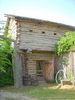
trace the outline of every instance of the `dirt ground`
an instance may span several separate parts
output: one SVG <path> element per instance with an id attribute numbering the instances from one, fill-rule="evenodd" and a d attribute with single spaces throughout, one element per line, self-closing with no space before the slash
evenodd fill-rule
<path id="1" fill-rule="evenodd" d="M 35 100 L 30 98 L 29 97 L 24 95 L 23 97 L 23 94 L 19 93 L 14 93 L 2 91 L 0 91 L 0 100 Z"/>

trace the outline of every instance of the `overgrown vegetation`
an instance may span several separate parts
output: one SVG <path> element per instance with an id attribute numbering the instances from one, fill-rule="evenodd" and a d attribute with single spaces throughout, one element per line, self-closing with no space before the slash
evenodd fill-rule
<path id="1" fill-rule="evenodd" d="M 75 46 L 75 32 L 66 32 L 65 36 L 61 37 L 55 45 L 54 51 L 56 55 L 57 54 L 59 57 L 62 53 L 63 54 L 69 51 L 72 51 L 73 46 Z"/>
<path id="2" fill-rule="evenodd" d="M 65 53 L 70 52 L 74 49 L 75 49 L 75 32 L 66 32 L 64 36 L 60 38 L 59 39 L 57 43 L 55 45 L 54 51 L 57 56 L 61 57 L 61 63 L 60 61 L 61 65 L 66 66 L 68 66 L 68 62 L 66 58 L 64 57 Z M 71 80 L 71 68 L 68 73 L 68 80 L 72 81 Z"/>
<path id="3" fill-rule="evenodd" d="M 2 38 L 0 38 L 0 86 L 10 85 L 13 84 L 13 77 L 12 64 L 12 56 L 11 58 L 12 54 L 12 50 L 10 46 L 11 42 L 10 44 L 10 41 Z M 7 37 L 7 33 L 2 36 Z"/>

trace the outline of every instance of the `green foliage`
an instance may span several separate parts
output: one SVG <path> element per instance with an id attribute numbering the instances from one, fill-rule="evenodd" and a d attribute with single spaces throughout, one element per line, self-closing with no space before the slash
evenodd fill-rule
<path id="1" fill-rule="evenodd" d="M 66 58 L 64 58 L 64 54 L 68 52 L 69 52 L 73 51 L 71 50 L 74 49 L 75 45 L 75 32 L 66 32 L 65 36 L 61 37 L 55 45 L 54 50 L 55 54 L 59 56 L 61 56 L 61 62 L 59 62 L 63 65 L 67 66 L 68 64 L 68 62 Z M 68 80 L 71 81 L 71 70 L 69 70 L 68 75 Z M 59 78 L 59 80 L 60 80 L 60 79 Z"/>
<path id="2" fill-rule="evenodd" d="M 14 81 L 13 82 L 13 77 L 11 73 L 11 70 L 9 74 L 8 72 L 6 73 L 2 72 L 0 75 L 0 87 L 2 87 L 8 85 L 13 85 Z"/>
<path id="3" fill-rule="evenodd" d="M 62 57 L 61 62 L 61 64 L 67 66 L 68 64 L 68 62 L 66 58 L 64 57 Z"/>
<path id="4" fill-rule="evenodd" d="M 40 62 L 37 62 L 37 70 L 41 70 L 41 66 Z"/>
<path id="5" fill-rule="evenodd" d="M 61 83 L 62 78 L 59 74 L 57 81 L 58 79 L 58 83 Z"/>
<path id="6" fill-rule="evenodd" d="M 0 39 L 0 87 L 3 86 L 8 85 L 12 85 L 13 83 L 13 76 L 12 69 L 11 56 L 12 49 L 10 47 L 10 41 L 8 40 Z"/>
<path id="7" fill-rule="evenodd" d="M 68 75 L 68 79 L 71 83 L 72 79 L 71 74 L 71 70 L 69 70 Z"/>
<path id="8" fill-rule="evenodd" d="M 0 39 L 0 71 L 6 72 L 5 71 L 5 67 L 12 65 L 11 64 L 11 62 L 8 58 L 8 54 L 10 54 L 11 53 L 10 48 L 10 42 L 8 40 Z"/>
<path id="9" fill-rule="evenodd" d="M 67 32 L 64 37 L 61 37 L 55 45 L 54 49 L 55 55 L 56 53 L 59 57 L 60 55 L 72 50 L 73 46 L 75 46 L 75 32 Z"/>
<path id="10" fill-rule="evenodd" d="M 12 63 L 12 58 L 11 60 L 12 52 L 12 48 L 10 47 L 11 43 L 9 40 L 2 38 L 0 38 L 0 86 L 11 85 L 13 84 L 13 77 L 12 66 L 13 68 Z M 3 37 L 4 35 L 4 37 L 8 37 L 8 33 L 6 33 L 8 32 L 4 33 Z"/>

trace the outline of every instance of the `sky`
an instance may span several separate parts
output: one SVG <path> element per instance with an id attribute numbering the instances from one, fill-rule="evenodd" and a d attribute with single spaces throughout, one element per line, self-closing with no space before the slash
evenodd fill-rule
<path id="1" fill-rule="evenodd" d="M 9 14 L 22 16 L 27 17 L 41 19 L 55 22 L 60 23 L 66 24 L 69 25 L 75 26 L 75 0 L 0 0 L 0 20 L 5 19 L 7 18 L 4 18 L 4 14 Z"/>

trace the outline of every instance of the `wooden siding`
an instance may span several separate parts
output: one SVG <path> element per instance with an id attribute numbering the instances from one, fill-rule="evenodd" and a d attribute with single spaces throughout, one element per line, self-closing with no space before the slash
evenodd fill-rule
<path id="1" fill-rule="evenodd" d="M 16 40 L 16 29 L 17 29 L 16 25 L 16 21 L 12 19 L 10 19 L 9 28 L 9 34 L 13 35 L 12 36 L 12 39 Z"/>
<path id="2" fill-rule="evenodd" d="M 54 67 L 54 55 L 50 53 L 34 53 L 30 54 L 26 54 L 25 57 L 26 61 L 25 59 L 26 65 L 25 67 L 27 67 L 28 73 L 28 75 L 36 75 L 36 61 L 48 61 L 52 62 L 52 67 Z M 23 68 L 23 70 L 24 70 L 24 69 Z M 54 71 L 53 72 L 54 74 Z"/>
<path id="3" fill-rule="evenodd" d="M 57 41 L 59 38 L 59 37 L 63 36 L 66 31 L 68 31 L 68 29 L 61 27 L 60 28 L 56 26 L 53 26 L 52 24 L 52 26 L 45 24 L 44 25 L 39 23 L 35 23 L 27 22 L 23 21 L 25 22 L 20 21 L 22 22 L 19 22 L 19 26 L 20 40 L 20 49 L 25 49 L 40 50 L 49 51 L 53 51 L 54 45 Z"/>
<path id="4" fill-rule="evenodd" d="M 41 83 L 42 81 L 42 85 L 45 81 L 46 78 L 47 82 L 49 80 L 50 81 L 54 81 L 54 55 L 51 53 L 47 53 L 49 52 L 45 53 L 41 52 L 43 53 L 35 53 L 37 52 L 30 54 L 24 53 L 26 54 L 22 53 L 25 55 L 22 55 L 22 59 L 23 57 L 25 61 L 22 63 L 23 67 L 22 66 L 23 70 L 23 79 L 24 85 L 36 85 L 41 84 L 40 81 Z M 44 74 L 43 75 L 41 78 L 41 80 L 39 77 L 37 73 L 37 61 L 42 61 L 43 63 L 42 64 L 43 70 L 42 70 Z M 49 73 L 49 77 L 48 74 L 46 73 L 45 72 L 44 66 L 46 69 L 47 64 L 44 63 L 46 62 L 50 62 L 51 64 L 49 66 L 48 70 L 45 71 Z"/>
<path id="5" fill-rule="evenodd" d="M 12 33 L 12 38 L 16 40 L 16 44 L 20 47 L 18 48 L 26 50 L 29 49 L 35 50 L 48 51 L 53 51 L 54 45 L 57 41 L 59 38 L 59 37 L 64 36 L 64 33 L 71 30 L 71 29 L 68 28 L 63 26 L 59 26 L 55 24 L 54 26 L 54 24 L 46 23 L 39 22 L 35 21 L 17 20 L 12 19 L 10 20 L 9 29 L 9 33 Z"/>
<path id="6" fill-rule="evenodd" d="M 11 38 L 15 40 L 16 41 L 16 45 L 19 46 L 19 41 L 20 43 L 19 38 L 20 40 L 19 35 L 19 25 L 18 21 L 14 20 L 15 19 L 10 19 L 9 28 L 9 29 L 8 33 L 11 34 Z M 12 47 L 14 47 L 13 41 L 12 43 Z"/>
<path id="7" fill-rule="evenodd" d="M 46 61 L 52 64 L 51 65 L 49 68 L 50 70 L 46 69 L 50 73 L 49 76 L 49 78 L 47 74 L 46 74 L 48 78 L 49 79 L 54 80 L 54 69 L 56 70 L 58 66 L 57 65 L 61 62 L 57 62 L 59 61 L 59 59 L 54 61 L 54 57 L 53 53 L 48 53 L 51 51 L 53 51 L 54 45 L 57 41 L 60 38 L 58 37 L 64 36 L 64 33 L 71 30 L 72 32 L 72 29 L 69 29 L 69 27 L 64 26 L 56 24 L 41 22 L 33 21 L 26 20 L 14 19 L 11 18 L 9 24 L 9 33 L 13 34 L 12 35 L 12 37 L 15 41 L 16 39 L 16 44 L 17 44 L 16 46 L 18 50 L 17 50 L 15 58 L 16 58 L 16 69 L 15 73 L 16 71 L 14 78 L 17 81 L 15 81 L 17 86 L 15 87 L 20 86 L 22 86 L 22 74 L 25 78 L 27 73 L 27 75 L 30 75 L 35 77 L 36 75 L 36 62 L 39 60 Z M 32 50 L 32 53 L 31 54 L 26 52 L 26 53 L 24 56 L 23 54 L 21 59 L 21 55 L 19 53 L 20 50 L 26 51 L 28 49 Z M 46 68 L 49 66 L 47 63 Z M 21 81 L 20 83 L 19 85 L 19 81 Z M 55 63 L 56 61 L 57 63 L 57 64 Z M 54 68 L 55 66 L 56 68 L 56 69 Z M 73 73 L 72 75 L 75 73 L 71 72 Z M 23 65 L 23 70 L 22 67 Z M 51 74 L 50 71 L 51 70 Z M 51 79 L 50 77 L 51 75 Z M 34 52 L 35 51 L 37 52 Z M 22 72 L 21 70 L 22 69 Z"/>

